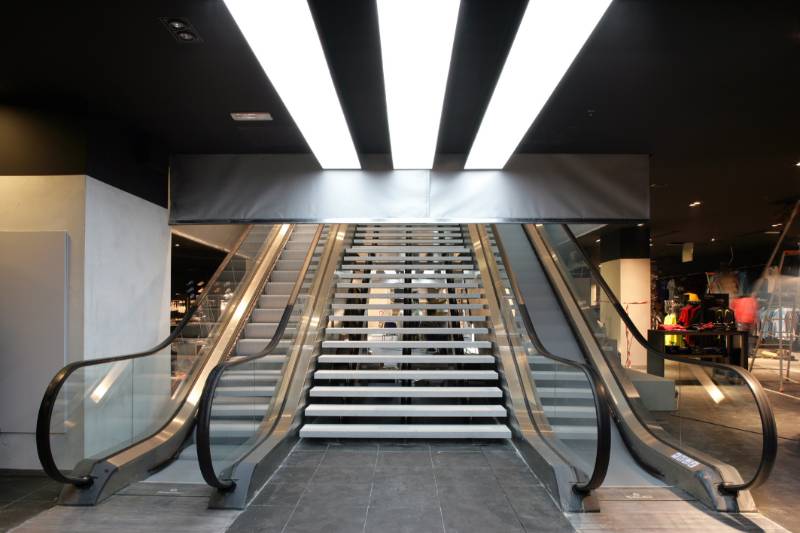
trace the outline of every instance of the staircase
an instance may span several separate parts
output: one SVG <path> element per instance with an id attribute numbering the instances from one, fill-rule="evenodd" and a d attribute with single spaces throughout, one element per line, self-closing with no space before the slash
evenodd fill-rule
<path id="1" fill-rule="evenodd" d="M 303 425 L 299 436 L 307 438 L 458 438 L 503 439 L 512 436 L 504 422 L 506 414 L 492 347 L 492 329 L 487 320 L 482 281 L 473 261 L 471 247 L 460 225 L 358 225 L 337 275 L 336 292 L 327 324 Z"/>

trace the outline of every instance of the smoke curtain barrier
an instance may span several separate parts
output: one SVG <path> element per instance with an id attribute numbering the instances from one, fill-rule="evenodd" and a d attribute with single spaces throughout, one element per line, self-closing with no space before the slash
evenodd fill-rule
<path id="1" fill-rule="evenodd" d="M 461 221 L 478 222 L 584 221 L 605 222 L 649 219 L 649 157 L 645 155 L 524 154 L 514 156 L 504 170 L 448 170 L 458 165 L 446 164 L 435 170 L 322 170 L 311 155 L 232 155 L 181 155 L 172 157 L 170 172 L 170 222 L 174 224 L 197 223 L 305 221 L 350 222 L 366 221 L 417 222 Z"/>

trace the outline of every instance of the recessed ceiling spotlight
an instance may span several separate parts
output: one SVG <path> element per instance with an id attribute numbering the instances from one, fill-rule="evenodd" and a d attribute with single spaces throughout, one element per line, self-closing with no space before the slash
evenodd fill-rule
<path id="1" fill-rule="evenodd" d="M 800 161 L 798 161 L 795 165 L 795 166 L 800 167 Z"/>
<path id="2" fill-rule="evenodd" d="M 186 28 L 187 24 L 183 21 L 179 19 L 170 19 L 167 21 L 167 25 L 172 29 L 176 31 L 182 30 Z"/>
<path id="3" fill-rule="evenodd" d="M 193 43 L 202 42 L 198 32 L 186 18 L 182 17 L 162 17 L 159 19 L 169 31 L 173 38 L 182 43 Z"/>
<path id="4" fill-rule="evenodd" d="M 784 224 L 780 223 L 776 223 L 771 225 L 772 228 L 777 228 L 782 226 Z"/>
<path id="5" fill-rule="evenodd" d="M 267 112 L 233 112 L 229 114 L 233 120 L 239 122 L 257 122 L 272 121 L 273 119 L 271 114 Z"/>
<path id="6" fill-rule="evenodd" d="M 716 238 L 714 237 L 713 236 L 710 240 L 712 243 L 716 241 Z"/>
<path id="7" fill-rule="evenodd" d="M 601 239 L 599 238 L 594 242 L 599 243 L 601 242 Z"/>
<path id="8" fill-rule="evenodd" d="M 642 227 L 646 224 L 642 223 L 639 223 L 635 226 L 640 227 Z"/>
<path id="9" fill-rule="evenodd" d="M 174 246 L 176 247 L 180 247 L 180 243 L 175 243 Z"/>
<path id="10" fill-rule="evenodd" d="M 702 202 L 700 201 L 694 201 L 689 204 L 689 207 L 695 207 L 700 206 Z"/>

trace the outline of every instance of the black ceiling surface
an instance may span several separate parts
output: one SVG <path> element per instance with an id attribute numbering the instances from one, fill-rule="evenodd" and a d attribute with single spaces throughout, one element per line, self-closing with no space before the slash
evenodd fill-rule
<path id="1" fill-rule="evenodd" d="M 800 136 L 797 132 L 800 119 L 800 1 L 741 1 L 615 0 L 520 146 L 519 152 L 652 153 L 654 236 L 659 240 L 745 239 L 764 243 L 759 227 L 781 216 L 786 202 L 800 193 Z M 256 61 L 221 0 L 142 0 L 98 1 L 63 0 L 44 2 L 17 2 L 6 9 L 0 27 L 0 104 L 22 104 L 119 120 L 151 137 L 169 153 L 305 153 L 308 147 Z M 362 154 L 389 152 L 375 0 L 310 0 L 310 4 L 356 146 Z M 439 153 L 466 153 L 470 147 L 525 6 L 524 0 L 462 0 L 438 144 Z M 178 44 L 158 18 L 185 17 L 203 37 L 200 43 Z M 262 126 L 237 126 L 228 115 L 234 111 L 269 111 L 275 120 Z M 687 205 L 694 198 L 705 202 L 700 209 L 689 211 Z"/>

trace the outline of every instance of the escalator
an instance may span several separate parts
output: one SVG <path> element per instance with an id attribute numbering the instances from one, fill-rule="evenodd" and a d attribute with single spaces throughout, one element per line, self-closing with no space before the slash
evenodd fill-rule
<path id="1" fill-rule="evenodd" d="M 496 228 L 505 243 L 504 259 L 518 276 L 526 278 L 518 286 L 519 298 L 536 303 L 525 310 L 533 322 L 550 326 L 541 330 L 546 342 L 559 347 L 560 352 L 591 363 L 600 373 L 609 391 L 615 421 L 609 474 L 603 486 L 608 488 L 669 489 L 695 498 L 717 511 L 752 511 L 756 508 L 749 491 L 766 480 L 775 462 L 777 443 L 775 420 L 765 393 L 759 383 L 743 368 L 693 357 L 662 353 L 650 347 L 596 267 L 590 261 L 567 225 L 542 225 L 508 226 Z M 622 357 L 628 348 L 626 342 L 637 343 L 665 371 L 661 374 L 623 367 Z M 631 337 L 618 339 L 614 332 L 620 322 Z"/>
<path id="2" fill-rule="evenodd" d="M 598 320 L 597 303 L 584 299 L 583 288 L 609 292 L 600 298 L 625 324 L 631 321 L 580 249 L 566 226 L 367 224 L 333 226 L 304 314 L 296 318 L 296 335 L 269 409 L 238 453 L 223 460 L 211 440 L 211 419 L 225 374 L 269 356 L 274 348 L 218 366 L 204 393 L 197 437 L 208 448 L 199 454 L 204 479 L 217 489 L 211 507 L 244 508 L 299 440 L 398 439 L 403 442 L 425 439 L 505 440 L 513 443 L 565 512 L 599 510 L 602 500 L 616 491 L 626 497 L 662 497 L 665 490 L 674 499 L 696 500 L 717 511 L 746 511 L 755 509 L 748 490 L 765 480 L 775 460 L 776 437 L 772 413 L 760 387 L 743 369 L 650 351 L 665 361 L 674 407 L 660 413 L 651 409 L 646 383 L 621 366 L 618 343 Z M 750 432 L 760 438 L 748 464 L 725 452 L 725 443 L 702 443 L 703 429 L 733 426 L 736 413 L 749 415 Z M 290 322 L 291 298 L 276 335 Z M 701 395 L 710 393 L 712 405 Z"/>
<path id="3" fill-rule="evenodd" d="M 66 483 L 63 503 L 95 503 L 134 481 L 206 483 L 215 489 L 208 505 L 213 508 L 246 508 L 299 441 L 368 439 L 501 441 L 512 443 L 564 511 L 598 511 L 614 491 L 630 495 L 686 495 L 717 511 L 745 511 L 755 509 L 748 490 L 764 481 L 774 463 L 777 440 L 773 415 L 761 387 L 743 369 L 648 350 L 665 365 L 665 377 L 643 376 L 621 366 L 621 343 L 610 333 L 609 315 L 630 326 L 634 342 L 646 343 L 593 265 L 588 261 L 567 226 L 456 224 L 332 224 L 328 225 L 251 227 L 221 266 L 197 310 L 163 344 L 148 352 L 68 367 L 55 378 L 42 406 L 40 456 L 48 474 Z M 140 362 L 151 360 L 183 369 L 172 373 L 171 400 L 150 411 L 147 426 L 129 411 L 124 423 L 140 429 L 102 449 L 70 454 L 68 423 L 77 425 L 80 438 L 96 435 L 89 422 L 119 423 L 121 414 L 95 409 L 91 395 L 100 389 L 130 400 L 148 395 L 155 385 Z M 118 383 L 135 383 L 135 367 L 140 366 L 149 386 L 129 392 Z M 654 408 L 651 383 L 662 394 L 660 408 Z M 732 450 L 725 439 L 738 439 L 743 428 L 751 438 L 737 441 Z M 158 353 L 171 343 L 175 355 Z"/>
<path id="4" fill-rule="evenodd" d="M 197 461 L 193 429 L 198 402 L 209 371 L 232 355 L 252 353 L 270 338 L 288 297 L 286 288 L 293 286 L 307 255 L 314 259 L 315 248 L 324 234 L 321 225 L 248 225 L 207 283 L 197 300 L 165 340 L 149 350 L 134 354 L 81 361 L 66 366 L 52 380 L 44 394 L 37 424 L 37 450 L 45 472 L 52 478 L 65 484 L 59 502 L 68 505 L 94 505 L 136 481 L 202 483 Z M 215 436 L 226 446 L 236 446 L 243 432 L 241 421 L 253 415 L 248 410 L 267 403 L 282 361 L 278 356 L 262 361 L 257 383 L 243 382 L 235 373 L 228 376 L 221 393 L 225 397 L 215 412 Z"/>

